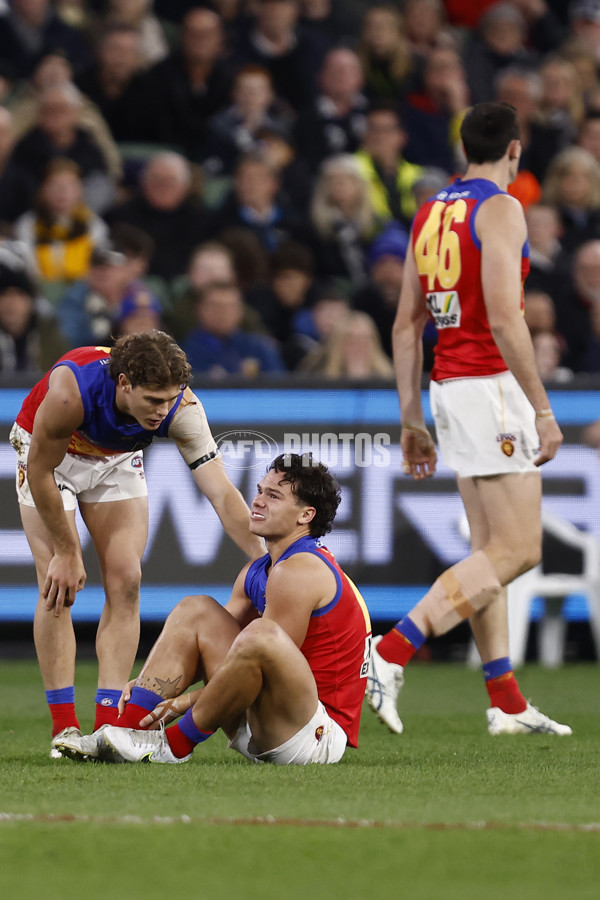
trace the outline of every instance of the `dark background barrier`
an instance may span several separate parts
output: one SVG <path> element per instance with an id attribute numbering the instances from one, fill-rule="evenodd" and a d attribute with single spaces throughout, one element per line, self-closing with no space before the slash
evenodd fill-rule
<path id="1" fill-rule="evenodd" d="M 334 532 L 324 540 L 363 592 L 374 620 L 394 621 L 406 612 L 443 569 L 468 553 L 468 547 L 460 532 L 462 507 L 451 472 L 441 464 L 433 480 L 417 484 L 401 475 L 397 396 L 392 386 L 366 385 L 358 389 L 344 385 L 321 387 L 290 382 L 288 386 L 235 384 L 225 387 L 201 384 L 194 387 L 202 399 L 230 475 L 249 502 L 269 460 L 280 450 L 312 451 L 332 468 L 342 487 L 343 497 Z M 143 564 L 142 619 L 149 622 L 160 622 L 180 597 L 190 592 L 209 592 L 225 603 L 234 577 L 245 560 L 225 535 L 210 504 L 197 490 L 184 462 L 170 441 L 157 441 L 145 454 L 150 500 L 150 532 Z M 556 460 L 544 467 L 544 507 L 600 537 L 600 461 L 596 451 L 581 445 L 582 427 L 600 417 L 600 390 L 586 382 L 581 388 L 552 391 L 551 400 L 567 439 Z M 7 440 L 10 427 L 27 388 L 16 385 L 0 389 L 0 624 L 31 622 L 36 598 L 34 566 L 20 524 L 14 490 L 14 453 Z M 85 528 L 80 529 L 89 582 L 74 606 L 74 618 L 80 622 L 96 622 L 104 600 L 97 565 Z M 577 555 L 552 541 L 545 540 L 544 566 L 560 571 L 578 571 Z M 570 621 L 587 622 L 587 610 L 584 597 L 567 598 L 563 612 Z M 542 609 L 539 603 L 532 612 L 535 619 Z"/>

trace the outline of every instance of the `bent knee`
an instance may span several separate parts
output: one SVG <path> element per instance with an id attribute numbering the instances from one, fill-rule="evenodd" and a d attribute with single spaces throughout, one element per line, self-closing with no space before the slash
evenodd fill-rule
<path id="1" fill-rule="evenodd" d="M 179 623 L 184 622 L 191 626 L 195 625 L 198 626 L 202 624 L 206 625 L 210 620 L 226 612 L 221 605 L 213 598 L 207 595 L 187 595 L 179 601 L 167 618 L 175 620 Z"/>
<path id="2" fill-rule="evenodd" d="M 291 640 L 284 630 L 275 622 L 269 619 L 260 618 L 251 622 L 239 633 L 232 646 L 231 651 L 242 655 L 255 656 L 262 656 L 279 648 L 281 644 Z"/>

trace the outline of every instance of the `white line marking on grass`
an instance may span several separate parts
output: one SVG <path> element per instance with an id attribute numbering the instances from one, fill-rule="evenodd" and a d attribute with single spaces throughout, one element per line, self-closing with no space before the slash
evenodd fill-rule
<path id="1" fill-rule="evenodd" d="M 77 814 L 31 814 L 0 812 L 0 823 L 17 823 L 54 824 L 69 823 L 103 825 L 217 825 L 246 825 L 340 828 L 355 829 L 381 829 L 451 831 L 506 831 L 515 829 L 523 831 L 588 833 L 600 833 L 600 823 L 505 823 L 501 822 L 431 823 L 382 821 L 365 819 L 358 820 L 339 818 L 331 820 L 309 819 L 269 816 L 243 818 L 239 817 L 193 817 L 185 815 L 177 816 L 101 816 Z"/>

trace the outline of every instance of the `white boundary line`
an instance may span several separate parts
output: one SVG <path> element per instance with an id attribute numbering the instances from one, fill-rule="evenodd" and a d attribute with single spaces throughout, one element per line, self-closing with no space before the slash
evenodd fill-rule
<path id="1" fill-rule="evenodd" d="M 230 817 L 154 816 L 149 817 L 135 816 L 98 816 L 78 814 L 32 814 L 0 812 L 0 823 L 62 824 L 137 825 L 235 825 L 311 827 L 358 829 L 383 829 L 443 831 L 508 831 L 512 830 L 542 832 L 600 833 L 600 823 L 508 823 L 500 822 L 432 823 L 383 821 L 364 819 L 355 820 L 340 818 L 328 820 L 264 816 L 242 818 Z"/>

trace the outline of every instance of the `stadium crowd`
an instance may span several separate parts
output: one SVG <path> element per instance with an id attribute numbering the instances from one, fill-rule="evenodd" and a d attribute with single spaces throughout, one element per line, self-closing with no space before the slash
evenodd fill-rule
<path id="1" fill-rule="evenodd" d="M 493 99 L 513 104 L 521 122 L 523 150 L 519 175 L 509 190 L 524 204 L 529 230 L 531 271 L 525 286 L 525 314 L 544 381 L 566 381 L 576 372 L 600 372 L 600 0 L 444 0 L 213 0 L 0 0 L 0 373 L 44 371 L 66 349 L 89 344 L 108 345 L 121 334 L 158 327 L 177 337 L 195 370 L 213 378 L 299 372 L 357 379 L 391 376 L 391 333 L 412 218 L 419 204 L 465 170 L 458 129 L 469 104 Z M 433 326 L 426 334 L 426 369 L 435 339 Z"/>

